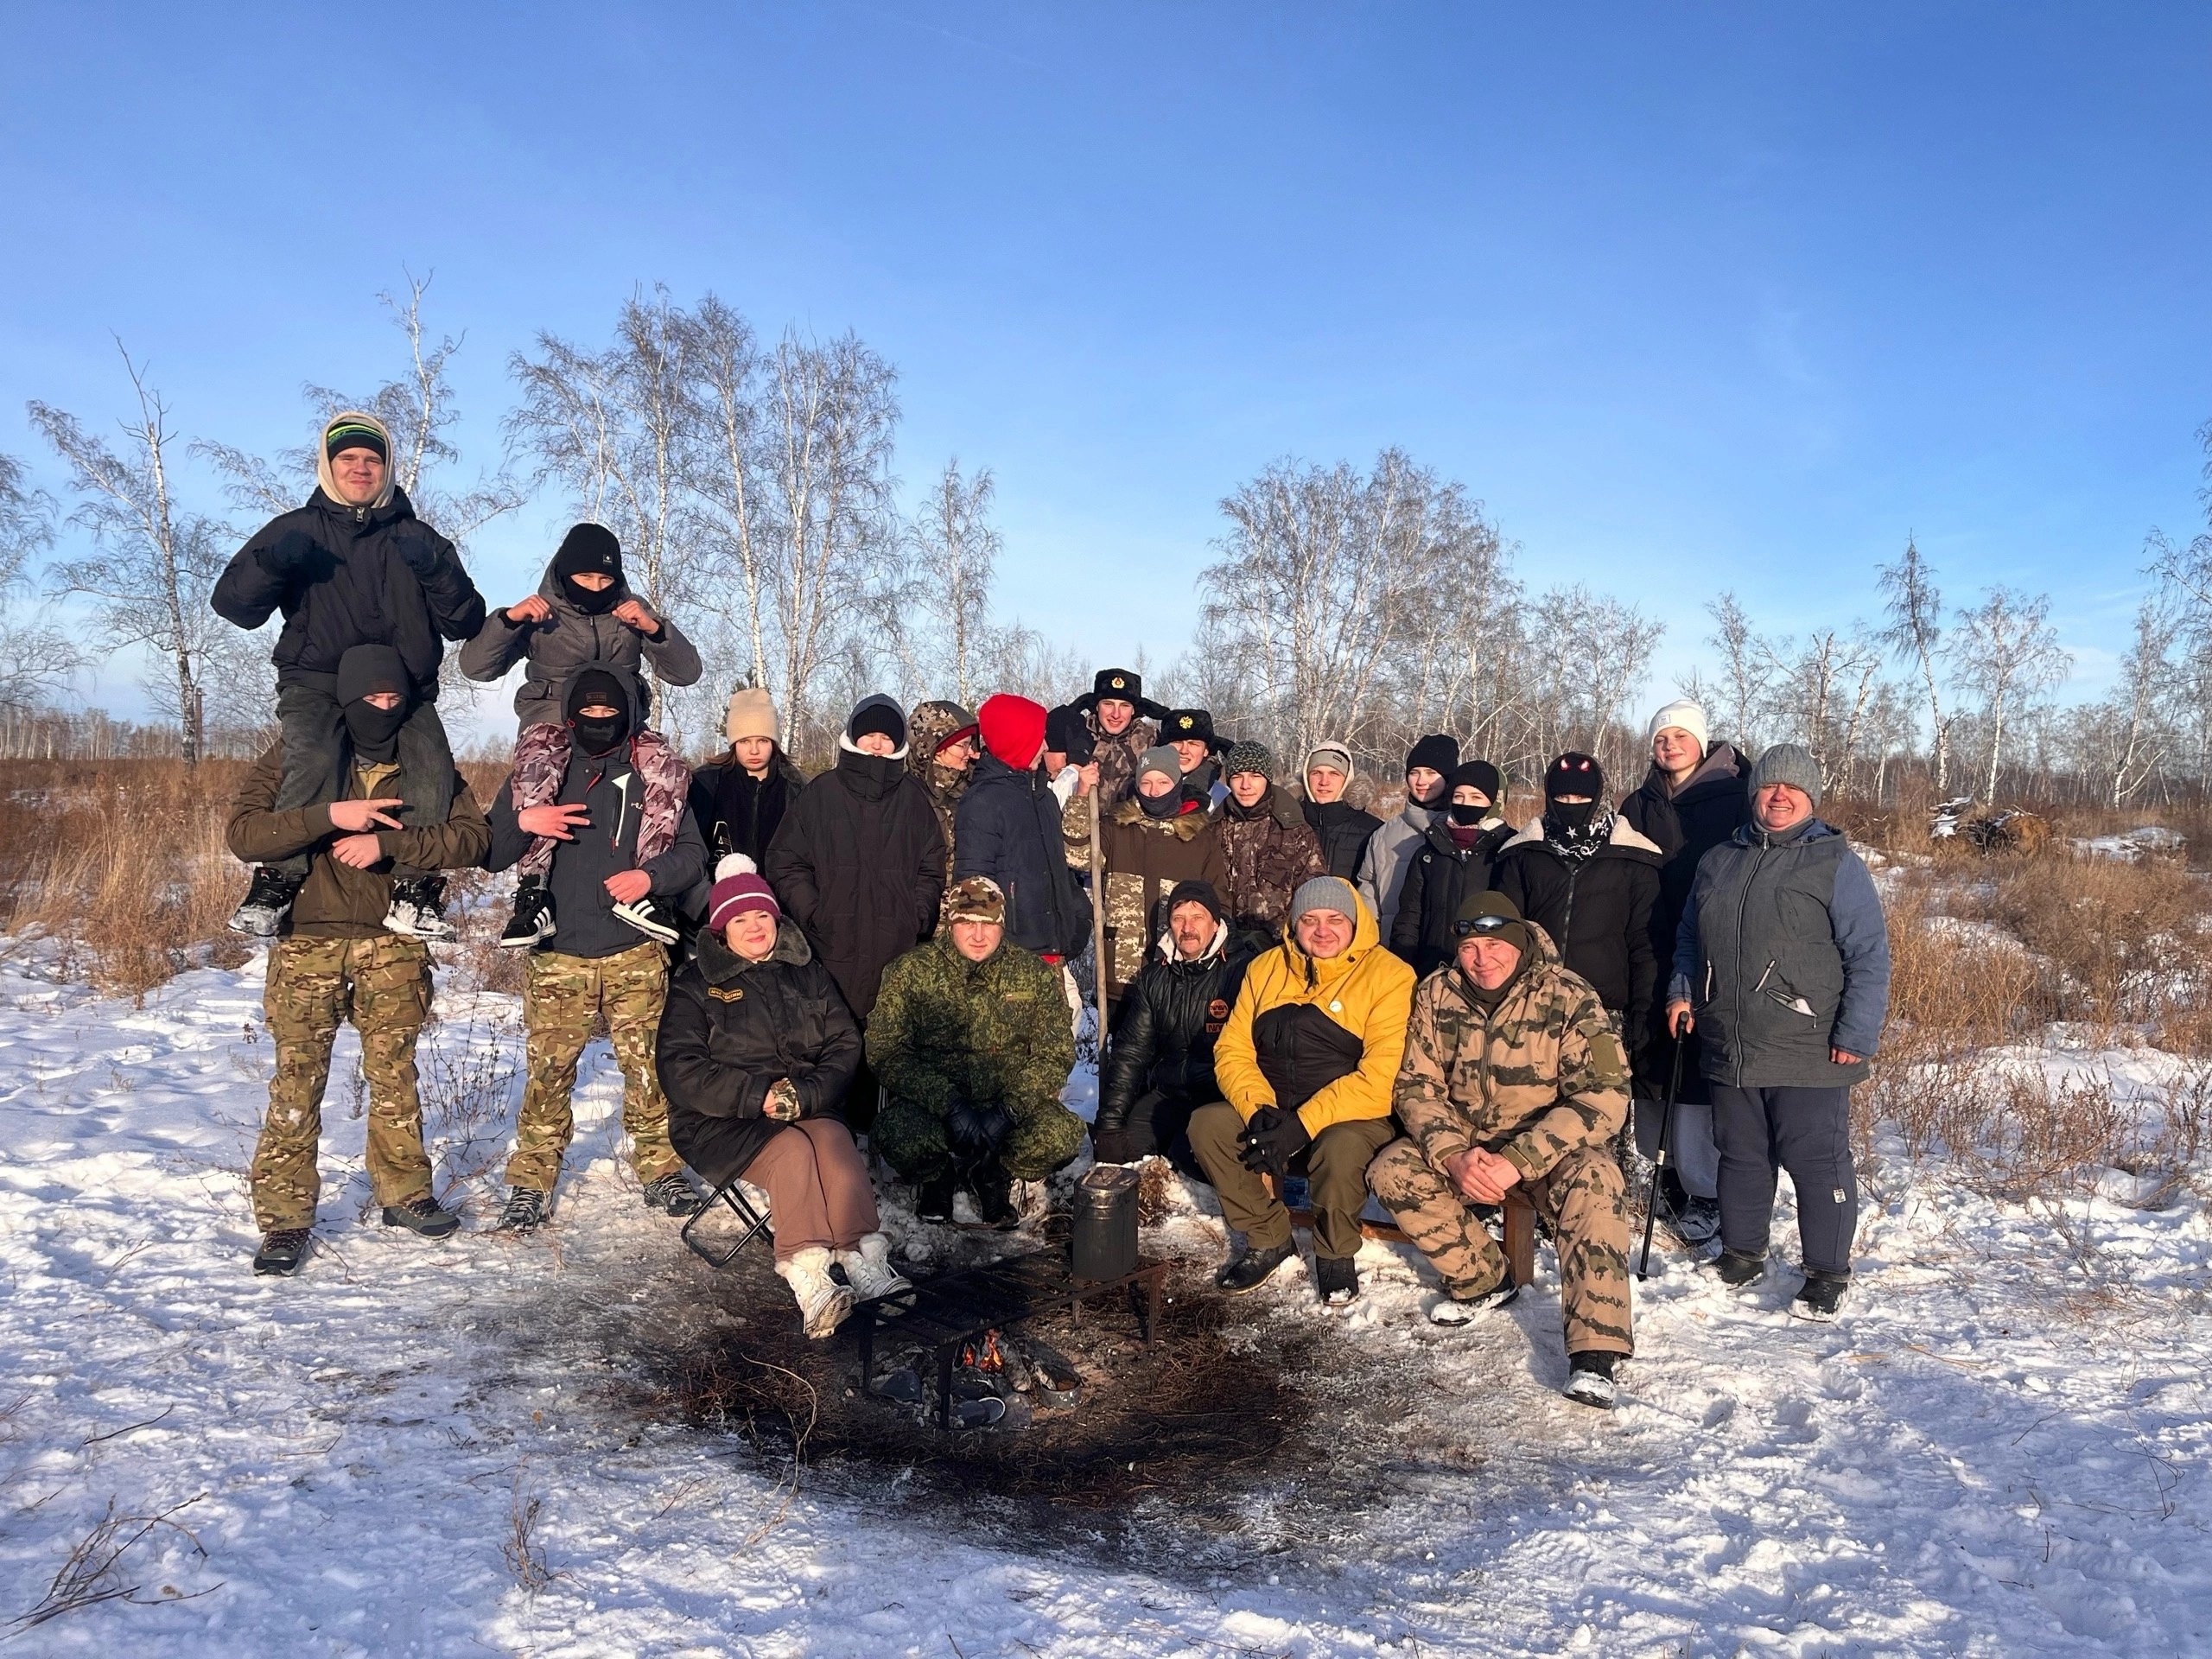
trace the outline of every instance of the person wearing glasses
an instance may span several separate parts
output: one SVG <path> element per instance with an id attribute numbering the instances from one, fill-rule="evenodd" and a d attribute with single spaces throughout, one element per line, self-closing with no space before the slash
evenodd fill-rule
<path id="1" fill-rule="evenodd" d="M 1381 1150 L 1368 1168 L 1368 1185 L 1439 1273 L 1446 1293 L 1428 1311 L 1432 1323 L 1458 1326 L 1514 1300 L 1521 1287 L 1479 1213 L 1519 1187 L 1554 1235 L 1560 1264 L 1569 1400 L 1603 1409 L 1613 1403 L 1616 1365 L 1633 1351 L 1627 1259 L 1629 1231 L 1623 1176 L 1609 1145 L 1627 1118 L 1630 1073 L 1622 1040 L 1592 988 L 1562 965 L 1554 942 L 1501 893 L 1485 890 L 1464 899 L 1453 925 L 1459 945 L 1452 964 L 1422 981 L 1416 990 L 1391 1104 L 1405 1135 Z"/>
<path id="2" fill-rule="evenodd" d="M 909 717 L 906 767 L 927 795 L 938 817 L 945 843 L 945 877 L 949 887 L 954 855 L 957 806 L 974 776 L 974 764 L 982 751 L 976 713 L 951 702 L 935 700 L 919 703 Z"/>

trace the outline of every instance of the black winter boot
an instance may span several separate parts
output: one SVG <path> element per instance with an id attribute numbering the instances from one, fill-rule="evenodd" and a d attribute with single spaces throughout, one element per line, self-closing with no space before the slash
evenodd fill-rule
<path id="1" fill-rule="evenodd" d="M 1346 1307 L 1359 1297 L 1360 1288 L 1356 1263 L 1351 1258 L 1328 1258 L 1316 1255 L 1314 1265 L 1317 1293 L 1325 1306 L 1332 1308 Z"/>
<path id="2" fill-rule="evenodd" d="M 271 938 L 276 934 L 303 884 L 303 878 L 284 874 L 268 866 L 255 866 L 248 892 L 226 924 L 231 931 L 257 938 Z"/>
<path id="3" fill-rule="evenodd" d="M 1799 1318 L 1821 1322 L 1832 1321 L 1838 1317 L 1849 1289 L 1850 1275 L 1820 1270 L 1808 1270 L 1804 1284 L 1794 1299 L 1790 1312 Z"/>
<path id="4" fill-rule="evenodd" d="M 950 1173 L 931 1177 L 916 1183 L 915 1211 L 918 1219 L 926 1223 L 946 1224 L 951 1221 L 957 1183 Z"/>
<path id="5" fill-rule="evenodd" d="M 1716 1275 L 1726 1284 L 1735 1288 L 1745 1288 L 1760 1281 L 1764 1276 L 1766 1262 L 1764 1255 L 1754 1255 L 1725 1249 L 1713 1264 Z"/>
<path id="6" fill-rule="evenodd" d="M 1562 1393 L 1571 1401 L 1600 1409 L 1611 1408 L 1616 1397 L 1615 1365 L 1620 1356 L 1612 1353 L 1592 1351 L 1570 1355 L 1570 1376 Z"/>
<path id="7" fill-rule="evenodd" d="M 550 1194 L 538 1190 L 519 1185 L 512 1187 L 495 1230 L 503 1232 L 526 1233 L 534 1231 L 549 1219 Z"/>
<path id="8" fill-rule="evenodd" d="M 1239 1294 L 1253 1290 L 1270 1278 L 1283 1263 L 1294 1258 L 1295 1249 L 1290 1243 L 1277 1246 L 1256 1249 L 1247 1247 L 1237 1251 L 1217 1276 L 1217 1284 L 1224 1290 Z"/>
<path id="9" fill-rule="evenodd" d="M 1001 1232 L 1014 1230 L 1020 1225 L 1020 1215 L 1012 1198 L 1013 1179 L 995 1159 L 979 1171 L 970 1188 L 979 1219 L 985 1224 Z"/>
<path id="10" fill-rule="evenodd" d="M 253 1270 L 257 1274 L 289 1276 L 299 1269 L 309 1248 L 310 1232 L 305 1229 L 279 1229 L 264 1234 L 258 1251 L 253 1260 Z"/>
<path id="11" fill-rule="evenodd" d="M 432 1196 L 427 1193 L 403 1205 L 385 1206 L 381 1213 L 384 1226 L 404 1228 L 429 1238 L 442 1239 L 457 1231 L 460 1226 L 460 1216 L 442 1207 Z"/>

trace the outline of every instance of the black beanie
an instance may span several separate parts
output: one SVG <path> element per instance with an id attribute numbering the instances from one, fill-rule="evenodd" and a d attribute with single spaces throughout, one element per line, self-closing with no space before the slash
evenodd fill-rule
<path id="1" fill-rule="evenodd" d="M 1596 758 L 1579 752 L 1567 752 L 1554 759 L 1544 776 L 1544 791 L 1547 801 L 1566 795 L 1584 796 L 1594 802 L 1602 802 L 1605 786 L 1603 770 Z"/>
<path id="2" fill-rule="evenodd" d="M 1078 766 L 1088 764 L 1094 757 L 1096 746 L 1081 708 L 1072 703 L 1053 708 L 1047 713 L 1045 747 L 1050 752 L 1065 754 L 1071 763 Z"/>
<path id="3" fill-rule="evenodd" d="M 389 462 L 389 446 L 385 433 L 365 422 L 340 419 L 334 422 L 326 430 L 324 438 L 326 459 L 333 459 L 344 450 L 359 448 L 372 450 L 381 460 Z"/>
<path id="4" fill-rule="evenodd" d="M 872 733 L 887 737 L 896 748 L 903 748 L 907 743 L 906 722 L 902 711 L 888 696 L 878 694 L 862 700 L 854 709 L 849 720 L 845 736 L 855 744 L 861 736 Z"/>
<path id="5" fill-rule="evenodd" d="M 1420 738 L 1408 753 L 1405 766 L 1407 773 L 1423 767 L 1448 776 L 1459 766 L 1459 748 L 1457 739 L 1448 734 L 1433 734 Z"/>
<path id="6" fill-rule="evenodd" d="M 553 558 L 551 569 L 568 601 L 588 614 L 598 614 L 612 607 L 623 581 L 620 542 L 611 531 L 594 523 L 581 523 L 570 528 Z M 573 578 L 584 574 L 599 574 L 613 578 L 610 586 L 595 591 L 580 587 Z"/>
<path id="7" fill-rule="evenodd" d="M 397 693 L 413 702 L 413 682 L 397 650 L 387 645 L 364 644 L 349 647 L 340 657 L 335 675 L 334 696 L 340 706 L 377 693 Z"/>
<path id="8" fill-rule="evenodd" d="M 1202 879 L 1180 881 L 1169 891 L 1162 914 L 1171 918 L 1175 909 L 1185 903 L 1195 903 L 1204 906 L 1217 923 L 1225 918 L 1225 907 L 1213 883 Z"/>
<path id="9" fill-rule="evenodd" d="M 1448 775 L 1449 788 L 1453 791 L 1462 787 L 1471 787 L 1479 791 L 1493 807 L 1503 807 L 1506 793 L 1501 774 L 1494 765 L 1485 760 L 1472 760 L 1453 768 Z"/>
<path id="10" fill-rule="evenodd" d="M 568 718 L 574 719 L 581 709 L 596 704 L 610 707 L 626 714 L 629 710 L 629 696 L 620 680 L 604 668 L 589 668 L 578 672 L 569 684 L 563 711 Z"/>

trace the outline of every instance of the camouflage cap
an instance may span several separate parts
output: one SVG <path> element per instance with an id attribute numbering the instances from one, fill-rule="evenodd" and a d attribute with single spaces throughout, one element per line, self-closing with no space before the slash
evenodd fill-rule
<path id="1" fill-rule="evenodd" d="M 1003 925 L 1006 915 L 1005 897 L 998 884 L 986 876 L 969 876 L 954 883 L 947 893 L 942 913 L 946 923 L 959 922 L 985 923 Z"/>

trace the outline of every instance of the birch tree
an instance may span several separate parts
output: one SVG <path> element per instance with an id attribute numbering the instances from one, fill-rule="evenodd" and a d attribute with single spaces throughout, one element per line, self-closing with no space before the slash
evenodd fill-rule
<path id="1" fill-rule="evenodd" d="M 1983 799 L 1993 800 L 2010 722 L 2015 722 L 2027 703 L 2066 678 L 2072 658 L 2059 647 L 2056 629 L 2049 622 L 2050 601 L 2047 595 L 2025 596 L 2001 585 L 1988 590 L 1980 606 L 1958 616 L 1950 649 L 1961 683 L 1979 696 L 1988 755 Z"/>
<path id="2" fill-rule="evenodd" d="M 1910 665 L 1919 676 L 1929 709 L 1934 785 L 1939 797 L 1948 793 L 1951 730 L 1940 693 L 1938 667 L 1945 651 L 1942 596 L 1934 582 L 1934 574 L 1917 550 L 1916 541 L 1909 537 L 1907 550 L 1897 563 L 1877 568 L 1889 624 L 1879 639 L 1898 660 Z"/>
<path id="3" fill-rule="evenodd" d="M 34 590 L 32 560 L 53 543 L 53 505 L 49 498 L 28 485 L 22 464 L 16 458 L 0 453 L 0 713 L 18 720 L 48 706 L 79 664 L 79 654 L 69 638 L 41 607 L 17 608 Z"/>
<path id="4" fill-rule="evenodd" d="M 989 608 L 997 560 L 1003 549 L 1002 537 L 989 520 L 995 481 L 987 467 L 963 480 L 957 457 L 950 461 L 924 500 L 912 529 L 918 567 L 917 588 L 921 605 L 933 619 L 956 702 L 973 708 L 983 664 L 990 653 Z"/>

